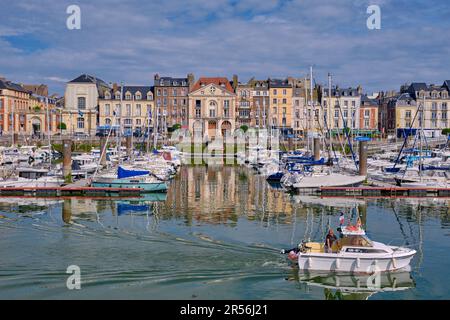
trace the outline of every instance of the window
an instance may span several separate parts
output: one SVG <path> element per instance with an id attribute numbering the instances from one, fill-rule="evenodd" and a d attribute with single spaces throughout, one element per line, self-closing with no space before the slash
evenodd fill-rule
<path id="1" fill-rule="evenodd" d="M 196 109 L 196 118 L 200 118 L 201 116 L 201 109 L 197 108 Z"/>
<path id="2" fill-rule="evenodd" d="M 77 99 L 77 103 L 78 109 L 86 109 L 86 98 L 84 97 L 78 97 Z"/>
<path id="3" fill-rule="evenodd" d="M 136 113 L 135 111 L 136 116 L 140 117 L 141 115 L 141 106 L 142 105 L 138 104 L 136 106 Z"/>
<path id="4" fill-rule="evenodd" d="M 116 114 L 117 116 L 121 116 L 121 105 L 119 104 L 117 104 L 115 110 L 116 110 Z"/>
<path id="5" fill-rule="evenodd" d="M 153 97 L 150 91 L 147 95 L 147 100 L 153 100 Z"/>
<path id="6" fill-rule="evenodd" d="M 442 112 L 442 119 L 447 119 L 447 112 Z"/>
<path id="7" fill-rule="evenodd" d="M 275 97 L 273 100 L 273 104 L 277 104 L 277 99 Z"/>
<path id="8" fill-rule="evenodd" d="M 201 108 L 201 100 L 196 100 L 196 106 L 194 107 L 198 108 Z"/>
<path id="9" fill-rule="evenodd" d="M 406 110 L 405 113 L 405 118 L 411 118 L 411 110 Z"/>
<path id="10" fill-rule="evenodd" d="M 110 100 L 111 98 L 111 96 L 109 92 L 106 92 L 105 95 L 105 99 Z"/>
<path id="11" fill-rule="evenodd" d="M 344 106 L 347 107 L 348 107 L 348 100 L 344 100 Z"/>
<path id="12" fill-rule="evenodd" d="M 127 119 L 124 120 L 124 125 L 126 125 L 131 126 L 132 124 L 132 119 L 127 118 Z"/>
<path id="13" fill-rule="evenodd" d="M 343 113 L 344 118 L 347 118 L 348 116 L 348 110 L 344 110 Z"/>
<path id="14" fill-rule="evenodd" d="M 120 92 L 116 92 L 115 94 L 115 98 L 116 100 L 120 100 L 121 99 L 121 95 Z"/>
<path id="15" fill-rule="evenodd" d="M 137 92 L 135 96 L 136 100 L 141 100 L 142 98 L 141 94 L 138 92 L 138 94 Z"/>
<path id="16" fill-rule="evenodd" d="M 283 107 L 283 114 L 286 114 L 287 109 L 285 108 L 287 107 Z"/>
<path id="17" fill-rule="evenodd" d="M 108 116 L 110 115 L 110 106 L 111 105 L 107 104 L 105 106 L 105 115 Z"/>
<path id="18" fill-rule="evenodd" d="M 107 125 L 111 125 L 111 119 L 107 118 L 105 120 L 105 124 Z"/>
<path id="19" fill-rule="evenodd" d="M 334 126 L 335 128 L 339 128 L 339 120 L 336 119 L 334 122 Z"/>
<path id="20" fill-rule="evenodd" d="M 369 119 L 365 119 L 364 122 L 364 126 L 365 128 L 369 128 L 370 124 L 370 123 Z"/>
<path id="21" fill-rule="evenodd" d="M 131 106 L 132 105 L 128 104 L 126 106 L 126 116 L 128 116 L 128 117 L 132 115 L 131 110 Z"/>
<path id="22" fill-rule="evenodd" d="M 173 99 L 173 105 L 176 106 L 177 104 L 177 99 Z"/>
<path id="23" fill-rule="evenodd" d="M 274 96 L 275 95 L 277 95 L 277 90 L 275 88 L 273 91 Z"/>
<path id="24" fill-rule="evenodd" d="M 283 89 L 283 95 L 286 95 L 287 94 L 287 90 L 285 89 Z"/>
<path id="25" fill-rule="evenodd" d="M 173 89 L 173 96 L 177 96 L 177 90 L 175 89 Z"/>
<path id="26" fill-rule="evenodd" d="M 78 119 L 77 117 L 77 128 L 80 129 L 84 129 L 84 118 L 79 117 Z"/>
<path id="27" fill-rule="evenodd" d="M 287 104 L 287 99 L 284 98 L 282 101 L 284 101 L 281 103 L 286 104 Z"/>
<path id="28" fill-rule="evenodd" d="M 339 118 L 339 109 L 335 109 L 335 116 L 333 117 L 338 118 Z"/>
<path id="29" fill-rule="evenodd" d="M 140 126 L 141 124 L 141 119 L 136 119 L 136 125 Z"/>
<path id="30" fill-rule="evenodd" d="M 364 113 L 364 117 L 367 117 L 365 118 L 370 117 L 370 110 L 365 110 Z"/>
<path id="31" fill-rule="evenodd" d="M 230 104 L 228 103 L 231 101 L 227 100 L 224 100 L 224 108 L 229 108 Z"/>
<path id="32" fill-rule="evenodd" d="M 125 98 L 127 100 L 131 100 L 132 96 L 131 93 L 127 92 Z"/>
<path id="33" fill-rule="evenodd" d="M 352 107 L 356 107 L 356 101 L 352 101 Z"/>

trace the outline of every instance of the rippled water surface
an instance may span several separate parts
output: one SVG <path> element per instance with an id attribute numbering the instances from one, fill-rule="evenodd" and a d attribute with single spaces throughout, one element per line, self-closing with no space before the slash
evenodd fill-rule
<path id="1" fill-rule="evenodd" d="M 43 299 L 97 298 L 106 299 L 404 299 L 450 299 L 450 281 L 447 273 L 450 268 L 450 254 L 448 201 L 427 199 L 376 200 L 328 199 L 289 195 L 267 184 L 265 180 L 244 167 L 199 167 L 183 167 L 171 185 L 168 195 L 148 196 L 144 199 L 93 200 L 86 199 L 43 200 L 16 198 L 0 198 L 0 298 Z M 381 282 L 382 290 L 366 288 L 367 279 L 363 276 L 311 274 L 299 274 L 279 253 L 280 248 L 293 247 L 304 238 L 323 239 L 328 223 L 335 227 L 339 213 L 342 209 L 349 216 L 357 211 L 362 216 L 370 238 L 381 242 L 414 247 L 418 252 L 412 263 L 412 271 L 383 275 Z M 68 290 L 66 268 L 71 265 L 77 265 L 81 268 L 82 290 Z"/>

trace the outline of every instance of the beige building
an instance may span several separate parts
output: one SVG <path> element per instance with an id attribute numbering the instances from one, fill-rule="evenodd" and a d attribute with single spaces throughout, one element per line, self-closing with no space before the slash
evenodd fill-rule
<path id="1" fill-rule="evenodd" d="M 271 108 L 271 121 L 270 125 L 274 128 L 283 130 L 285 134 L 286 132 L 292 130 L 293 108 L 292 101 L 293 93 L 292 85 L 286 80 L 273 79 L 269 79 L 269 93 Z"/>
<path id="2" fill-rule="evenodd" d="M 84 74 L 66 84 L 65 93 L 65 104 L 63 114 L 63 121 L 66 125 L 66 133 L 78 135 L 95 135 L 96 131 L 98 105 L 99 97 L 105 90 L 109 90 L 110 88 L 104 81 L 95 77 Z"/>
<path id="3" fill-rule="evenodd" d="M 157 118 L 161 124 L 162 111 L 155 110 L 154 103 L 153 87 L 149 86 L 121 86 L 114 85 L 112 89 L 106 89 L 101 94 L 99 100 L 99 126 L 116 126 L 122 128 L 125 133 L 138 132 L 146 132 L 150 129 L 152 133 Z"/>
<path id="4" fill-rule="evenodd" d="M 361 102 L 362 90 L 360 86 L 357 88 L 353 88 L 343 89 L 336 87 L 330 90 L 325 88 L 323 91 L 321 103 L 326 113 L 325 118 L 327 121 L 328 127 L 332 133 L 342 133 L 345 127 L 355 131 L 359 129 L 360 115 L 359 116 Z M 331 96 L 329 93 L 331 90 Z"/>
<path id="5" fill-rule="evenodd" d="M 235 80 L 237 83 L 237 78 L 236 75 L 233 81 L 233 87 L 235 85 L 237 114 L 236 115 L 236 126 L 239 127 L 243 126 L 254 127 L 256 123 L 255 122 L 256 117 L 255 110 L 251 107 L 254 105 L 252 92 L 253 88 L 250 83 L 244 84 L 235 84 Z"/>
<path id="6" fill-rule="evenodd" d="M 22 132 L 26 132 L 28 128 L 27 127 L 26 115 L 29 110 L 29 105 L 30 93 L 20 85 L 4 79 L 0 79 L 0 133 L 9 133 L 13 132 L 17 133 Z"/>
<path id="7" fill-rule="evenodd" d="M 236 117 L 235 113 L 236 107 L 236 96 L 230 83 L 227 78 L 221 78 L 200 78 L 192 88 L 189 94 L 189 130 L 196 135 L 198 134 L 206 139 L 210 140 L 218 137 L 222 137 L 226 134 L 232 135 L 236 127 L 235 121 Z"/>

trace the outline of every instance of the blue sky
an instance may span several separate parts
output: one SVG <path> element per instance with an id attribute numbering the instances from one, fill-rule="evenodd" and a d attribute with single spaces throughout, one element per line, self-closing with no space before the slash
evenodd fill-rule
<path id="1" fill-rule="evenodd" d="M 63 93 L 65 82 L 83 73 L 93 74 L 107 82 L 124 82 L 128 84 L 153 85 L 153 75 L 184 76 L 192 71 L 196 76 L 231 76 L 238 73 L 242 83 L 253 77 L 264 79 L 270 77 L 305 77 L 310 65 L 314 65 L 316 82 L 325 83 L 328 71 L 333 74 L 335 83 L 342 87 L 362 85 L 366 92 L 397 89 L 404 83 L 418 81 L 439 84 L 450 77 L 450 3 L 446 0 L 202 0 L 89 0 L 38 0 L 24 0 L 10 1 L 2 0 L 0 26 L 0 75 L 16 82 L 48 84 L 51 92 Z M 71 3 L 81 7 L 81 30 L 67 30 L 66 25 L 66 9 Z M 367 8 L 371 3 L 381 6 L 382 30 L 367 30 Z"/>

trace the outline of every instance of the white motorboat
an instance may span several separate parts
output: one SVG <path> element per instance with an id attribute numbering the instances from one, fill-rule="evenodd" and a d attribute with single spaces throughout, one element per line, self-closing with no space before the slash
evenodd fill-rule
<path id="1" fill-rule="evenodd" d="M 372 273 L 377 272 L 394 271 L 408 267 L 416 252 L 415 250 L 407 248 L 387 245 L 377 242 L 369 240 L 365 233 L 361 228 L 357 229 L 343 228 L 341 238 L 334 242 L 330 252 L 325 252 L 324 243 L 312 242 L 304 242 L 299 245 L 299 250 L 293 258 L 293 252 L 289 253 L 290 259 L 296 258 L 298 262 L 298 266 L 300 270 L 309 270 L 339 272 Z"/>

